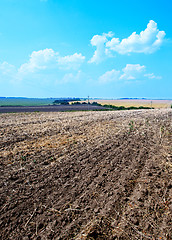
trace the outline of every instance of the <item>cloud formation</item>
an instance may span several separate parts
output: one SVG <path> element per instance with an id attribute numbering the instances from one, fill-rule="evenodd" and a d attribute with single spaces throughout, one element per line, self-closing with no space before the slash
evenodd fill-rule
<path id="1" fill-rule="evenodd" d="M 114 70 L 108 71 L 106 73 L 99 77 L 99 81 L 100 83 L 104 83 L 111 82 L 119 80 L 120 75 L 120 71 L 118 70 L 112 69 Z"/>
<path id="2" fill-rule="evenodd" d="M 144 74 L 144 76 L 150 79 L 162 79 L 162 77 L 160 76 L 155 76 L 154 73 L 146 73 L 148 74 Z"/>
<path id="3" fill-rule="evenodd" d="M 140 34 L 136 34 L 136 32 L 133 32 L 128 38 L 122 39 L 121 43 L 120 40 L 117 38 L 113 38 L 109 41 L 106 43 L 106 47 L 107 47 L 111 50 L 119 53 L 120 54 L 125 54 L 134 52 L 137 53 L 147 53 L 149 54 L 154 52 L 157 50 L 158 50 L 162 43 L 165 36 L 165 32 L 163 31 L 159 31 L 159 29 L 157 27 L 157 23 L 152 20 L 150 20 L 145 30 L 140 32 Z"/>
<path id="4" fill-rule="evenodd" d="M 44 70 L 48 68 L 56 67 L 57 63 L 57 59 L 59 54 L 53 51 L 55 50 L 52 49 L 43 49 L 45 50 L 33 51 L 28 62 L 21 65 L 19 69 L 20 74 L 21 73 L 25 73 L 32 72 L 32 73 L 39 70 Z"/>
<path id="5" fill-rule="evenodd" d="M 75 74 L 71 73 L 66 73 L 63 78 L 62 81 L 62 83 L 75 82 L 77 82 L 81 79 L 82 75 L 81 77 L 82 73 L 80 70 Z"/>
<path id="6" fill-rule="evenodd" d="M 71 72 L 66 74 L 62 77 L 62 81 L 67 82 L 71 81 L 75 81 L 79 79 L 81 74 L 81 73 L 80 69 L 78 72 L 80 65 L 84 62 L 85 58 L 81 53 L 75 53 L 72 55 L 68 55 L 63 57 L 59 55 L 59 53 L 54 51 L 53 49 L 47 49 L 49 48 L 37 51 L 33 51 L 29 57 L 29 58 L 28 62 L 24 63 L 18 68 L 17 68 L 13 65 L 12 65 L 7 62 L 0 63 L 0 80 L 3 81 L 14 82 L 18 81 L 19 82 L 25 79 L 32 79 L 46 81 L 53 79 L 56 81 L 58 75 L 63 75 L 63 70 L 67 71 L 71 70 L 72 71 L 78 71 L 76 74 Z"/>
<path id="7" fill-rule="evenodd" d="M 83 55 L 80 53 L 75 53 L 72 55 L 68 55 L 63 57 L 59 55 L 59 53 L 54 51 L 53 49 L 43 49 L 45 50 L 33 51 L 28 62 L 21 65 L 19 69 L 19 73 L 24 74 L 32 73 L 37 72 L 43 70 L 53 69 L 57 69 L 70 70 L 70 69 L 77 70 L 84 61 L 85 60 L 85 56 L 81 56 Z"/>
<path id="8" fill-rule="evenodd" d="M 4 63 L 0 63 L 0 71 L 2 75 L 10 75 L 15 71 L 15 67 L 7 62 L 2 62 Z"/>
<path id="9" fill-rule="evenodd" d="M 96 49 L 93 56 L 88 62 L 89 63 L 100 63 L 105 57 L 109 55 L 109 51 L 108 50 L 105 46 L 105 43 L 108 42 L 108 38 L 112 37 L 113 35 L 113 33 L 111 32 L 107 33 L 102 34 L 104 35 L 97 35 L 93 36 L 93 38 L 91 40 L 91 45 L 96 47 Z"/>
<path id="10" fill-rule="evenodd" d="M 99 77 L 99 82 L 101 83 L 105 83 L 117 81 L 124 80 L 128 81 L 137 80 L 143 80 L 148 78 L 149 79 L 161 79 L 161 77 L 159 76 L 155 76 L 154 73 L 147 73 L 146 70 L 146 66 L 138 64 L 126 64 L 126 66 L 121 70 L 112 69 L 111 71 L 108 71 Z"/>
<path id="11" fill-rule="evenodd" d="M 157 27 L 157 23 L 152 20 L 150 20 L 148 24 L 146 29 L 138 34 L 134 32 L 128 37 L 121 40 L 121 42 L 119 38 L 112 38 L 113 36 L 112 32 L 108 33 L 109 34 L 97 35 L 93 36 L 91 40 L 91 45 L 96 47 L 96 49 L 93 56 L 90 60 L 89 62 L 92 63 L 100 63 L 105 57 L 106 56 L 112 56 L 112 52 L 116 52 L 120 54 L 141 53 L 150 54 L 158 50 L 164 41 L 165 33 L 164 31 L 160 31 Z"/>
<path id="12" fill-rule="evenodd" d="M 68 70 L 70 69 L 74 69 L 74 70 L 78 69 L 83 62 L 84 62 L 85 58 L 86 57 L 81 54 L 82 53 L 77 54 L 79 53 L 75 53 L 75 54 L 62 57 L 58 57 L 57 62 L 58 62 L 58 66 L 62 69 Z"/>
<path id="13" fill-rule="evenodd" d="M 125 68 L 122 69 L 123 74 L 120 77 L 120 79 L 130 80 L 135 79 L 141 75 L 141 72 L 142 74 L 145 70 L 145 66 L 143 64 L 142 66 L 139 64 L 127 64 Z"/>
<path id="14" fill-rule="evenodd" d="M 17 80 L 17 70 L 15 66 L 10 64 L 7 62 L 3 62 L 1 63 L 0 64 L 0 82 L 5 81 L 3 80 L 7 81 L 12 82 L 16 80 Z"/>

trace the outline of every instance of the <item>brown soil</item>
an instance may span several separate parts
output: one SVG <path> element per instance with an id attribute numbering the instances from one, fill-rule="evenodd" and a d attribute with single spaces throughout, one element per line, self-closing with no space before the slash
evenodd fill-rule
<path id="1" fill-rule="evenodd" d="M 55 112 L 72 111 L 79 111 L 96 110 L 105 109 L 104 107 L 91 105 L 84 104 L 86 105 L 54 105 L 36 106 L 0 106 L 0 113 L 13 113 L 30 112 Z"/>
<path id="2" fill-rule="evenodd" d="M 22 239 L 26 240 L 33 239 L 114 239 L 171 239 L 172 227 L 171 223 L 172 215 L 172 184 L 171 180 L 172 166 L 172 110 L 149 110 L 110 112 L 86 112 L 64 113 L 36 113 L 0 114 L 0 239 Z"/>

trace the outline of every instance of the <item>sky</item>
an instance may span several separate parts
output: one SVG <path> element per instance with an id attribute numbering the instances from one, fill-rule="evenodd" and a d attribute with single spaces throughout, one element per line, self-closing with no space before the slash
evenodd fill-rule
<path id="1" fill-rule="evenodd" d="M 87 97 L 88 95 L 92 98 L 141 98 L 164 99 L 172 99 L 172 1 L 170 0 L 146 0 L 142 1 L 134 0 L 129 1 L 125 0 L 118 1 L 112 0 L 39 0 L 0 0 L 0 97 L 34 97 L 38 98 L 55 97 Z"/>

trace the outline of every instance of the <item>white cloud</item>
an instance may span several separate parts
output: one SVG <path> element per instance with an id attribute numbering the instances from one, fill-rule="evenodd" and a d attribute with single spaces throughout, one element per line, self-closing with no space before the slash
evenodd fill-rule
<path id="1" fill-rule="evenodd" d="M 58 55 L 59 54 L 53 51 L 55 50 L 51 49 L 43 49 L 45 50 L 33 51 L 28 62 L 21 65 L 19 69 L 19 73 L 23 73 L 26 74 L 30 72 L 32 73 L 39 70 L 44 70 L 48 68 L 49 67 L 51 68 L 56 66 L 57 59 Z"/>
<path id="2" fill-rule="evenodd" d="M 0 82 L 4 81 L 9 82 L 16 82 L 18 80 L 17 75 L 17 70 L 15 66 L 10 64 L 7 62 L 2 62 L 4 63 L 0 63 Z"/>
<path id="3" fill-rule="evenodd" d="M 118 71 L 114 69 L 110 71 L 107 71 L 106 73 L 99 77 L 99 81 L 100 83 L 104 83 L 111 82 L 119 80 L 120 72 L 121 71 Z"/>
<path id="4" fill-rule="evenodd" d="M 122 69 L 123 73 L 120 77 L 120 79 L 130 80 L 135 79 L 140 77 L 145 70 L 145 66 L 143 64 L 142 66 L 139 64 L 127 64 L 125 68 Z"/>
<path id="5" fill-rule="evenodd" d="M 76 53 L 72 55 L 64 56 L 65 57 L 60 56 L 58 52 L 56 52 L 52 49 L 43 49 L 45 50 L 33 51 L 28 62 L 21 65 L 18 71 L 22 75 L 26 75 L 30 73 L 35 73 L 40 72 L 44 70 L 48 71 L 49 70 L 56 69 L 56 70 L 60 69 L 67 70 L 71 69 L 75 70 L 79 68 L 82 63 L 84 62 L 85 58 L 81 53 Z"/>
<path id="6" fill-rule="evenodd" d="M 66 73 L 63 78 L 62 81 L 62 83 L 73 82 L 77 82 L 81 79 L 82 73 L 83 72 L 79 71 L 75 74 L 71 73 Z"/>
<path id="7" fill-rule="evenodd" d="M 106 43 L 106 47 L 107 47 L 111 50 L 119 53 L 120 54 L 125 54 L 134 52 L 137 53 L 145 53 L 149 54 L 154 52 L 159 49 L 163 41 L 165 36 L 165 32 L 163 31 L 159 31 L 159 29 L 157 27 L 157 23 L 152 20 L 150 20 L 145 30 L 140 32 L 140 34 L 136 34 L 136 32 L 133 32 L 128 38 L 122 39 L 121 43 L 118 38 L 113 38 L 109 41 Z"/>
<path id="8" fill-rule="evenodd" d="M 162 79 L 162 77 L 160 76 L 155 76 L 154 73 L 146 73 L 148 74 L 144 74 L 144 76 L 150 79 Z"/>
<path id="9" fill-rule="evenodd" d="M 9 75 L 9 76 L 14 73 L 15 69 L 16 70 L 14 65 L 12 65 L 7 62 L 2 62 L 4 63 L 0 63 L 0 73 L 3 75 Z"/>
<path id="10" fill-rule="evenodd" d="M 29 58 L 28 62 L 24 63 L 18 68 L 6 62 L 0 63 L 0 80 L 3 81 L 14 82 L 14 83 L 18 81 L 19 82 L 23 80 L 35 81 L 36 80 L 46 83 L 50 82 L 51 80 L 55 82 L 57 78 L 57 76 L 61 76 L 62 74 L 61 68 L 63 70 L 74 70 L 76 71 L 84 61 L 85 60 L 85 56 L 84 56 L 80 53 L 76 53 L 72 55 L 64 56 L 65 57 L 60 56 L 58 52 L 56 52 L 52 49 L 43 49 L 45 50 L 33 51 L 31 54 Z M 81 70 L 76 73 L 72 73 L 66 74 L 64 76 L 60 77 L 64 82 L 75 81 L 79 80 L 81 74 Z"/>
<path id="11" fill-rule="evenodd" d="M 119 38 L 112 38 L 114 33 L 110 32 L 108 34 L 96 35 L 91 39 L 91 45 L 96 47 L 96 49 L 93 56 L 89 61 L 89 63 L 99 63 L 107 57 L 112 56 L 112 52 L 116 52 L 120 54 L 141 53 L 150 54 L 158 50 L 164 41 L 165 33 L 164 31 L 160 31 L 157 27 L 157 23 L 152 20 L 150 20 L 148 24 L 146 29 L 138 34 L 134 32 L 128 37 L 121 40 L 121 42 Z"/>
<path id="12" fill-rule="evenodd" d="M 77 70 L 84 61 L 85 59 L 85 55 L 84 57 L 81 53 L 77 54 L 79 53 L 74 53 L 76 54 L 66 56 L 64 57 L 58 57 L 58 60 L 57 60 L 59 68 L 67 70 L 72 69 L 76 70 L 76 68 Z"/>
<path id="13" fill-rule="evenodd" d="M 101 83 L 105 83 L 123 80 L 128 81 L 128 80 L 130 81 L 150 79 L 161 79 L 161 77 L 159 76 L 155 76 L 154 73 L 147 73 L 146 70 L 146 66 L 138 64 L 126 64 L 126 66 L 121 70 L 112 69 L 111 71 L 108 71 L 99 77 L 99 82 Z"/>
<path id="14" fill-rule="evenodd" d="M 102 34 L 104 35 L 97 35 L 93 36 L 93 38 L 91 40 L 91 45 L 96 47 L 96 49 L 93 56 L 88 62 L 91 63 L 99 63 L 109 54 L 108 49 L 105 48 L 105 43 L 108 42 L 108 38 L 112 37 L 113 35 L 113 33 L 111 32 L 107 33 Z"/>

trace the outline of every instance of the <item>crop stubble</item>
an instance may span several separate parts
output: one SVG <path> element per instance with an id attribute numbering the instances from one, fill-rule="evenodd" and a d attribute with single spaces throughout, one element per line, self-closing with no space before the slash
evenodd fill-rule
<path id="1" fill-rule="evenodd" d="M 149 110 L 110 112 L 85 112 L 63 113 L 34 113 L 0 114 L 0 180 L 0 239 L 6 239 L 142 239 L 171 239 L 171 216 L 172 204 L 171 200 L 172 190 L 171 178 L 172 162 L 171 128 L 172 122 L 172 110 Z"/>

